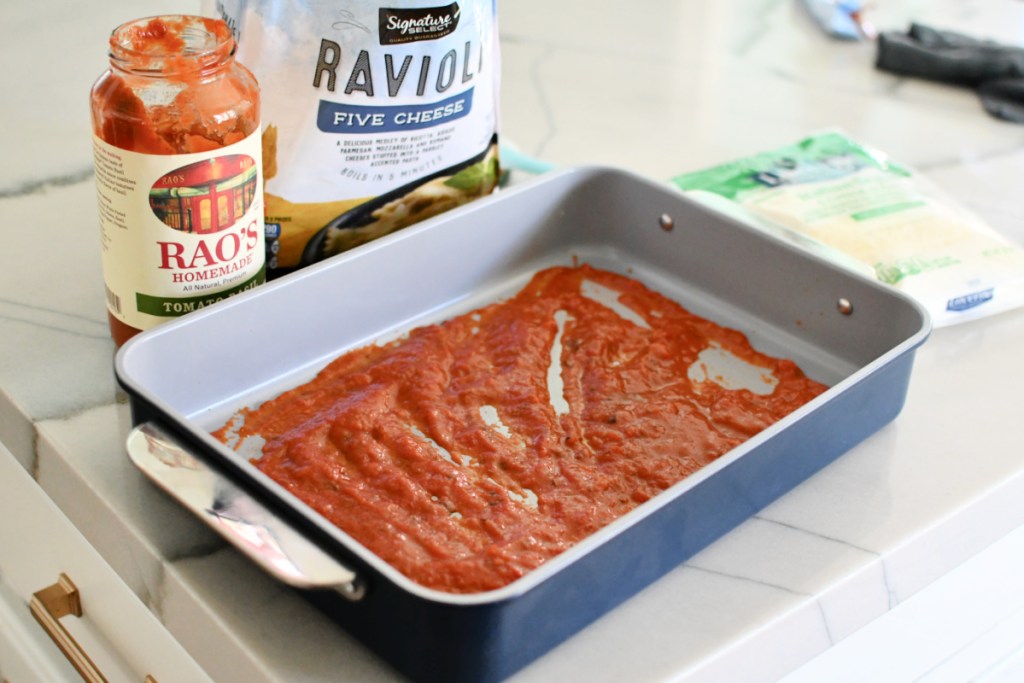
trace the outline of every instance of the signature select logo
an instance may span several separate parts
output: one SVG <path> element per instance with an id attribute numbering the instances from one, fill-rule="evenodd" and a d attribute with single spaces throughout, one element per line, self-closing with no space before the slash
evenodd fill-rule
<path id="1" fill-rule="evenodd" d="M 461 12 L 458 3 L 440 7 L 407 9 L 383 8 L 379 10 L 380 45 L 391 45 L 423 40 L 434 40 L 447 36 L 456 30 Z"/>

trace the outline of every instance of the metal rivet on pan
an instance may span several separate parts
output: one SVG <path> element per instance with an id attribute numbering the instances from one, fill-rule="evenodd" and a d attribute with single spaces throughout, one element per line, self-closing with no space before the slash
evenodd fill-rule
<path id="1" fill-rule="evenodd" d="M 366 594 L 366 584 L 357 579 L 337 587 L 335 589 L 347 599 L 351 601 L 360 601 Z"/>
<path id="2" fill-rule="evenodd" d="M 853 312 L 853 304 L 847 299 L 842 297 L 837 300 L 837 308 L 840 313 L 844 315 L 851 315 Z"/>
<path id="3" fill-rule="evenodd" d="M 659 225 L 664 231 L 669 232 L 673 230 L 674 226 L 674 221 L 670 215 L 664 212 L 659 218 Z"/>

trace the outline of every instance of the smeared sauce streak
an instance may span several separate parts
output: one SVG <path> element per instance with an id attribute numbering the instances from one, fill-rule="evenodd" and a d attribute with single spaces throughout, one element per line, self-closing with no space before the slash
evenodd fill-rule
<path id="1" fill-rule="evenodd" d="M 424 586 L 454 593 L 481 592 L 506 585 L 708 463 L 824 391 L 826 387 L 804 376 L 792 361 L 768 357 L 753 350 L 743 335 L 693 315 L 632 279 L 586 266 L 541 270 L 516 297 L 437 325 L 415 329 L 405 340 L 353 350 L 331 363 L 312 381 L 247 412 L 239 436 L 261 435 L 267 441 L 255 465 L 394 567 Z M 712 381 L 694 381 L 687 373 L 711 345 L 769 372 L 775 385 L 770 393 L 726 389 Z M 554 409 L 548 384 L 555 335 L 561 335 L 561 397 L 568 409 Z M 595 284 L 619 293 L 617 303 L 633 313 L 627 317 L 583 293 Z M 228 425 L 216 435 L 227 441 Z"/>

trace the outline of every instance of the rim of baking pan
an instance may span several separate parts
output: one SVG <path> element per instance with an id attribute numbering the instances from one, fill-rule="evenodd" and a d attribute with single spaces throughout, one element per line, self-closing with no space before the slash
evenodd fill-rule
<path id="1" fill-rule="evenodd" d="M 744 455 L 817 410 L 862 380 L 923 344 L 931 332 L 931 322 L 925 307 L 905 293 L 844 269 L 850 276 L 865 280 L 911 307 L 920 317 L 920 327 L 898 344 L 829 387 L 826 391 L 715 460 L 575 544 L 509 584 L 493 590 L 474 593 L 451 593 L 426 587 L 407 577 L 325 518 L 195 423 L 193 419 L 177 411 L 136 383 L 125 367 L 135 349 L 149 338 L 168 333 L 188 320 L 172 321 L 129 340 L 115 355 L 115 375 L 126 391 L 146 401 L 166 420 L 165 425 L 198 441 L 246 480 L 234 482 L 249 490 L 256 486 L 281 504 L 301 514 L 302 518 L 332 540 L 345 552 L 354 555 L 401 589 L 428 600 L 455 605 L 483 605 L 512 599 L 529 591 L 673 501 L 687 491 L 729 466 Z M 474 211 L 558 178 L 576 175 L 581 183 L 599 174 L 620 174 L 651 185 L 655 183 L 630 172 L 602 166 L 579 166 L 562 169 L 511 187 L 410 227 L 403 232 L 425 230 L 457 213 Z M 293 279 L 313 276 L 320 268 L 337 268 L 339 263 L 372 249 L 385 248 L 395 235 L 389 235 L 363 247 L 358 253 L 344 253 L 329 260 L 320 262 L 194 313 L 190 317 L 214 314 L 216 309 L 241 304 L 243 300 L 260 294 L 260 289 L 285 286 Z M 728 220 L 817 261 L 839 266 L 773 235 L 758 231 L 728 216 L 722 220 Z M 197 457 L 209 461 L 209 454 L 197 453 Z M 671 190 L 671 186 L 658 184 L 659 188 Z"/>

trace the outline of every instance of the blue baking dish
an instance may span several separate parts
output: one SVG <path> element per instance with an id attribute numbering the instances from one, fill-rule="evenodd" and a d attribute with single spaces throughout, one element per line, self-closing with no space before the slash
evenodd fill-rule
<path id="1" fill-rule="evenodd" d="M 915 352 L 931 331 L 923 308 L 898 291 L 696 203 L 670 187 L 614 168 L 582 167 L 553 172 L 307 268 L 135 337 L 116 354 L 116 377 L 129 395 L 135 427 L 127 446 L 134 463 L 152 479 L 276 577 L 288 583 L 404 675 L 418 681 L 501 681 L 702 549 L 896 417 L 904 404 Z M 416 326 L 436 322 L 510 295 L 541 267 L 583 262 L 630 275 L 702 316 L 744 332 L 758 351 L 791 359 L 830 389 L 787 417 L 512 584 L 486 593 L 455 595 L 427 589 L 407 579 L 209 435 L 234 413 L 308 380 L 331 359 L 352 348 L 392 338 Z"/>

